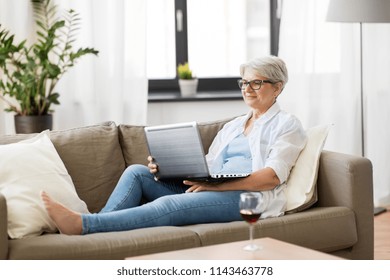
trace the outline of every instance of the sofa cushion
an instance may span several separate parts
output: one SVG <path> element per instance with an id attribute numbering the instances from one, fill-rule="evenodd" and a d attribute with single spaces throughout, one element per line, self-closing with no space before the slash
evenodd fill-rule
<path id="1" fill-rule="evenodd" d="M 119 137 L 121 145 L 123 150 L 123 154 L 126 162 L 126 166 L 133 164 L 147 164 L 147 157 L 149 154 L 146 142 L 146 139 L 144 131 L 144 126 L 126 125 L 119 125 Z M 198 123 L 200 133 L 205 153 L 207 153 L 208 149 L 219 130 L 223 127 L 223 125 L 231 119 L 206 122 L 202 122 Z"/>
<path id="2" fill-rule="evenodd" d="M 199 130 L 202 140 L 204 150 L 207 155 L 208 151 L 208 150 L 210 146 L 218 132 L 222 129 L 225 124 L 233 119 L 234 118 L 227 118 L 229 119 L 225 119 L 216 121 L 205 122 L 201 122 L 198 124 Z"/>
<path id="3" fill-rule="evenodd" d="M 346 207 L 325 207 L 323 208 L 315 207 L 305 211 L 275 218 L 271 218 L 259 220 L 254 226 L 254 238 L 270 237 L 290 243 L 317 250 L 325 252 L 331 252 L 351 247 L 358 242 L 355 215 L 353 211 Z M 195 231 L 200 237 L 202 246 L 245 240 L 249 238 L 249 232 L 248 223 L 242 222 L 203 224 L 187 226 L 185 228 Z"/>
<path id="4" fill-rule="evenodd" d="M 93 212 L 97 212 L 104 206 L 125 168 L 125 164 L 118 137 L 118 130 L 114 122 L 108 122 L 102 124 L 65 130 L 52 131 L 50 136 L 57 150 L 74 182 L 77 192 L 81 199 L 87 203 L 89 211 Z"/>
<path id="5" fill-rule="evenodd" d="M 100 124 L 64 130 L 55 130 L 50 132 L 50 137 L 72 179 L 79 197 L 86 203 L 90 212 L 97 212 L 104 206 L 125 168 L 125 164 L 120 144 L 118 138 L 118 129 L 114 122 L 106 122 Z M 17 134 L 13 135 L 7 135 L 0 137 L 0 144 L 6 144 L 16 142 L 34 137 L 37 134 Z"/>
<path id="6" fill-rule="evenodd" d="M 32 138 L 16 143 L 5 145 L 0 145 L 0 191 L 5 197 L 7 201 L 8 223 L 8 235 L 12 238 L 21 238 L 39 235 L 44 232 L 54 232 L 57 230 L 55 224 L 48 216 L 40 197 L 40 192 L 43 190 L 50 194 L 54 199 L 59 200 L 66 206 L 75 211 L 84 213 L 88 212 L 85 203 L 78 198 L 72 180 L 51 141 L 48 135 L 49 131 L 45 131 Z"/>
<path id="7" fill-rule="evenodd" d="M 123 155 L 127 166 L 134 164 L 147 164 L 147 157 L 149 154 L 147 146 L 146 141 L 144 130 L 144 126 L 126 125 L 119 125 L 119 138 L 121 146 L 123 151 Z"/>
<path id="8" fill-rule="evenodd" d="M 293 168 L 287 181 L 287 187 L 286 191 L 287 199 L 287 206 L 286 213 L 292 213 L 304 210 L 312 206 L 318 199 L 316 186 L 317 182 L 318 173 L 320 156 L 328 134 L 330 127 L 329 125 L 323 125 L 314 127 L 307 130 L 307 142 L 305 147 L 301 152 Z"/>
<path id="9" fill-rule="evenodd" d="M 98 233 L 80 236 L 71 236 L 59 234 L 45 234 L 41 236 L 19 240 L 10 240 L 9 259 L 13 259 L 52 260 L 57 259 L 74 260 L 72 259 L 96 260 L 100 259 L 107 260 L 122 260 L 128 257 L 146 254 L 190 248 L 200 246 L 200 242 L 198 236 L 194 232 L 184 228 L 178 227 L 158 227 L 156 228 L 148 228 L 117 232 Z"/>

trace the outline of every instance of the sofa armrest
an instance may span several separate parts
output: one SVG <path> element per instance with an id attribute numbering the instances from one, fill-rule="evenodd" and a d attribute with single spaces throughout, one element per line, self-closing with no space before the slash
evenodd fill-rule
<path id="1" fill-rule="evenodd" d="M 0 260 L 3 259 L 7 259 L 8 251 L 8 242 L 7 223 L 8 225 L 7 216 L 7 209 L 6 200 L 4 196 L 0 193 Z"/>
<path id="2" fill-rule="evenodd" d="M 352 249 L 354 258 L 369 259 L 373 259 L 373 174 L 371 161 L 366 158 L 327 151 L 323 151 L 321 155 L 319 169 L 317 185 L 318 189 L 318 206 L 346 206 L 354 211 L 356 218 L 356 223 L 358 238 L 358 243 L 354 245 Z"/>

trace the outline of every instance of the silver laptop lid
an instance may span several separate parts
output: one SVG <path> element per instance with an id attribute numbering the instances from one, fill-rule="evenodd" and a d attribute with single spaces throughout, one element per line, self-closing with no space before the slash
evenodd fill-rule
<path id="1" fill-rule="evenodd" d="M 159 167 L 159 173 L 155 175 L 160 179 L 177 178 L 207 178 L 209 175 L 208 167 L 205 159 L 204 152 L 197 124 L 196 122 L 189 122 L 187 123 L 180 123 L 167 125 L 153 126 L 145 127 L 145 131 L 149 152 Z"/>

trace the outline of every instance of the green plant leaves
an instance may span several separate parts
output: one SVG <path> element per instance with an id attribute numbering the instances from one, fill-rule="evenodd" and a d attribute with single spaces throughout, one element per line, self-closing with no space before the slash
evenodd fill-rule
<path id="1" fill-rule="evenodd" d="M 179 64 L 177 68 L 178 74 L 179 79 L 192 79 L 193 77 L 192 72 L 189 66 L 189 63 L 187 62 L 184 64 Z"/>
<path id="2" fill-rule="evenodd" d="M 26 40 L 19 43 L 14 43 L 14 36 L 0 26 L 0 98 L 8 104 L 6 111 L 12 111 L 22 115 L 42 115 L 52 111 L 51 104 L 60 104 L 59 100 L 60 94 L 54 91 L 57 83 L 70 67 L 73 67 L 77 60 L 83 56 L 89 54 L 98 55 L 98 51 L 92 48 L 80 48 L 76 51 L 73 50 L 73 44 L 76 39 L 76 34 L 79 29 L 80 17 L 73 9 L 66 12 L 62 19 L 58 18 L 57 13 L 57 6 L 53 4 L 50 0 L 30 0 L 33 5 L 34 16 L 37 26 L 37 41 L 29 47 L 26 46 Z M 5 98 L 6 94 L 17 101 L 17 105 Z"/>

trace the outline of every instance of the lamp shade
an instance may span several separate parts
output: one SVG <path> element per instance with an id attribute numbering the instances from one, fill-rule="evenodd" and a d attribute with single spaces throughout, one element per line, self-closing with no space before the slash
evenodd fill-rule
<path id="1" fill-rule="evenodd" d="M 330 0 L 329 5 L 327 16 L 327 21 L 341 22 L 380 23 L 390 22 L 390 0 Z"/>

